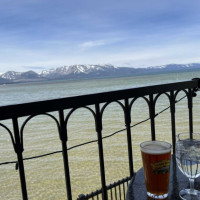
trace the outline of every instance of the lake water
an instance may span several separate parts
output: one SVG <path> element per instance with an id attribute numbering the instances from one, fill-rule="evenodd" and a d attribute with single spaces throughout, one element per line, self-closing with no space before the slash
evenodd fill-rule
<path id="1" fill-rule="evenodd" d="M 196 72 L 176 73 L 158 75 L 102 79 L 63 81 L 26 84 L 0 85 L 0 105 L 17 104 L 21 103 L 88 94 L 107 91 L 139 87 L 141 86 L 180 81 L 189 80 L 196 77 L 200 77 L 200 71 Z M 62 153 L 32 160 L 24 161 L 27 181 L 27 186 L 29 199 L 40 200 L 48 199 L 57 200 L 66 199 L 65 180 L 63 170 L 63 166 Z M 97 143 L 92 143 L 81 147 L 73 149 L 69 151 L 70 170 L 74 200 L 81 193 L 86 194 L 101 188 Z M 55 124 L 47 116 L 37 116 L 31 120 L 25 128 L 24 137 L 24 158 L 28 157 L 61 150 L 61 145 Z M 106 183 L 109 184 L 125 177 L 129 176 L 128 161 L 125 132 L 121 132 L 103 141 L 104 149 L 106 178 Z M 75 112 L 69 120 L 68 131 L 68 147 L 92 140 L 97 138 L 94 125 L 94 120 L 89 112 L 81 109 Z M 14 164 L 0 165 L 0 200 L 12 200 L 21 199 L 21 192 L 18 171 L 17 172 Z M 106 109 L 103 118 L 103 136 L 108 135 L 118 130 L 125 128 L 123 118 L 123 114 L 119 106 L 115 102 Z M 150 139 L 150 122 L 148 121 L 140 125 L 132 128 L 134 170 L 141 168 L 141 159 L 139 145 L 142 141 Z M 157 139 L 171 142 L 170 112 L 168 110 L 156 117 L 156 127 Z M 0 126 L 0 163 L 3 162 L 17 160 L 8 134 Z M 186 98 L 177 104 L 176 115 L 176 120 L 177 124 L 176 133 L 188 131 L 188 112 Z M 148 109 L 143 100 L 138 100 L 133 107 L 132 116 L 132 125 L 140 121 L 148 118 Z M 198 120 L 200 117 L 200 100 L 199 95 L 194 100 L 194 132 L 200 132 L 200 124 Z M 165 97 L 161 97 L 158 102 L 156 108 L 157 113 L 170 105 Z M 10 121 L 4 121 L 8 127 L 12 127 Z M 177 98 L 181 98 L 185 94 L 181 93 Z M 20 125 L 26 119 L 21 118 Z M 57 117 L 57 112 L 52 114 Z"/>

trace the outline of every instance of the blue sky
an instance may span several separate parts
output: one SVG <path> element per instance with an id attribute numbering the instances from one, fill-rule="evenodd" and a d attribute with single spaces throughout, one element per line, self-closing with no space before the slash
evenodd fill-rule
<path id="1" fill-rule="evenodd" d="M 200 0 L 194 0 L 100 0 L 102 1 L 93 0 L 0 0 L 0 72 L 4 72 L 9 70 L 22 71 L 32 70 L 37 71 L 44 69 L 66 65 L 79 64 L 112 64 L 116 66 L 142 67 L 168 64 L 173 63 L 189 63 L 200 62 Z"/>

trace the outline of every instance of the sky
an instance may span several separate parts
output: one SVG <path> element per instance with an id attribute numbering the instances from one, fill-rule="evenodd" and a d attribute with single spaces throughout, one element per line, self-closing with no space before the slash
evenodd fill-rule
<path id="1" fill-rule="evenodd" d="M 93 0 L 0 0 L 0 72 L 12 71 L 24 71 L 33 70 L 37 72 L 48 69 L 65 65 L 82 64 L 110 64 L 120 67 L 143 67 L 164 65 L 173 63 L 180 64 L 195 63 L 200 62 L 200 0 L 194 0 L 100 0 L 102 1 Z"/>

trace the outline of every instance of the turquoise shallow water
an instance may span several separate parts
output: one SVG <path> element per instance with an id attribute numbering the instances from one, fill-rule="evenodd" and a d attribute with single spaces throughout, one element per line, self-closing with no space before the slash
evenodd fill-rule
<path id="1" fill-rule="evenodd" d="M 66 81 L 51 83 L 18 84 L 14 85 L 4 85 L 0 86 L 0 105 L 15 104 L 72 96 L 82 95 L 92 93 L 123 89 L 170 82 L 188 80 L 195 77 L 200 77 L 200 72 L 188 72 L 190 73 L 169 74 L 120 78 L 89 80 Z M 39 200 L 44 199 L 66 199 L 65 182 L 63 168 L 62 154 L 59 153 L 48 157 L 25 161 L 25 166 L 29 199 Z M 74 198 L 83 193 L 85 194 L 100 188 L 100 179 L 97 143 L 94 143 L 68 151 L 69 152 L 70 169 L 73 194 Z M 61 145 L 55 124 L 47 116 L 37 116 L 26 126 L 24 134 L 24 157 L 27 157 L 55 151 L 61 150 Z M 107 183 L 108 184 L 128 176 L 128 162 L 125 132 L 121 132 L 110 138 L 103 140 Z M 69 120 L 68 133 L 69 140 L 68 143 L 69 147 L 86 141 L 93 140 L 97 138 L 94 125 L 94 120 L 90 113 L 84 109 L 80 109 L 75 112 Z M 21 199 L 21 195 L 18 171 L 15 171 L 15 165 L 12 164 L 0 166 L 0 195 L 1 199 Z M 107 109 L 104 114 L 103 123 L 103 137 L 125 127 L 121 108 L 116 103 L 112 103 Z M 132 128 L 134 168 L 136 170 L 141 167 L 141 161 L 139 145 L 142 141 L 150 139 L 150 123 L 148 121 L 138 126 Z M 156 127 L 157 139 L 171 142 L 170 112 L 168 110 L 156 118 Z M 9 136 L 1 127 L 0 130 L 0 162 L 16 160 L 16 156 L 13 150 Z M 188 131 L 188 113 L 186 100 L 185 99 L 177 105 L 176 113 L 177 133 Z M 132 109 L 132 125 L 144 119 L 148 118 L 148 109 L 143 100 L 137 100 Z M 200 132 L 199 122 L 200 112 L 199 94 L 194 101 L 194 131 Z M 164 96 L 159 99 L 156 109 L 156 113 L 169 106 L 167 100 Z M 10 122 L 6 121 L 7 126 L 12 128 Z M 25 120 L 20 118 L 20 124 Z M 57 112 L 52 114 L 57 117 Z M 185 95 L 180 94 L 179 98 Z"/>

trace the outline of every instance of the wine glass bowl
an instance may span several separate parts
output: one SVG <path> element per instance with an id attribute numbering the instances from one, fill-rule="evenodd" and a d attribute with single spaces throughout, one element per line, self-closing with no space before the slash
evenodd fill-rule
<path id="1" fill-rule="evenodd" d="M 190 185 L 190 189 L 185 189 L 180 191 L 179 195 L 181 199 L 188 200 L 199 200 L 200 198 L 200 191 L 194 189 L 194 179 L 200 176 L 200 134 L 198 133 L 193 133 L 190 137 L 190 133 L 181 133 L 177 135 L 176 150 L 176 158 L 177 164 L 179 168 L 184 175 L 189 178 Z"/>

